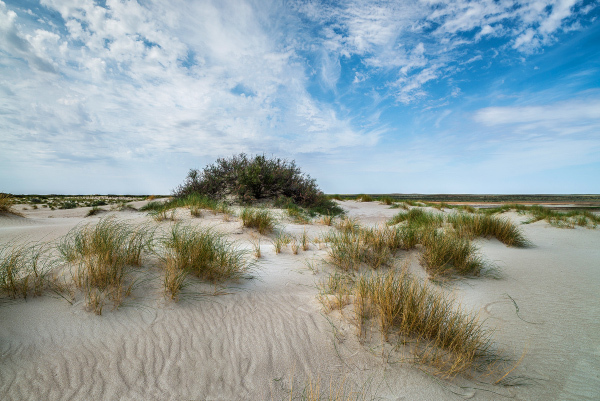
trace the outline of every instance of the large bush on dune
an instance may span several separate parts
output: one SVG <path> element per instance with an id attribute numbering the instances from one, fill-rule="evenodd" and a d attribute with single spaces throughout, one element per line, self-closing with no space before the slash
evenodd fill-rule
<path id="1" fill-rule="evenodd" d="M 306 207 L 315 207 L 323 204 L 327 199 L 317 185 L 315 180 L 305 174 L 296 166 L 295 162 L 277 158 L 268 158 L 263 155 L 250 157 L 243 153 L 229 158 L 220 158 L 214 163 L 205 167 L 202 171 L 195 169 L 190 170 L 184 183 L 174 190 L 175 197 L 183 197 L 195 193 L 202 194 L 216 199 L 231 198 L 240 202 L 247 203 L 263 199 L 275 199 L 283 197 L 290 198 L 294 203 Z"/>

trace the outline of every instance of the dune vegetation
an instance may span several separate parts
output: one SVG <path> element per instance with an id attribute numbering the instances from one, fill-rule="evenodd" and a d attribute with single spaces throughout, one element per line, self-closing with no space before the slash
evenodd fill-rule
<path id="1" fill-rule="evenodd" d="M 309 213 L 338 215 L 344 212 L 337 204 L 324 195 L 317 185 L 315 180 L 304 173 L 296 166 L 295 162 L 277 158 L 268 158 L 262 154 L 250 157 L 243 153 L 229 158 L 220 158 L 216 162 L 205 167 L 202 171 L 194 169 L 190 170 L 184 183 L 175 189 L 174 196 L 178 199 L 183 199 L 190 195 L 196 194 L 215 200 L 226 200 L 243 204 L 251 204 L 256 202 L 267 201 L 273 202 L 281 198 L 290 200 L 295 204 L 310 211 Z"/>
<path id="2" fill-rule="evenodd" d="M 276 220 L 272 213 L 268 209 L 252 208 L 245 208 L 241 211 L 240 216 L 241 220 L 244 227 L 256 229 L 260 234 L 267 234 L 273 231 L 274 227 L 275 229 Z"/>
<path id="3" fill-rule="evenodd" d="M 76 227 L 60 240 L 57 247 L 63 260 L 69 264 L 72 282 L 82 292 L 88 307 L 96 313 L 101 315 L 104 305 L 109 301 L 113 303 L 113 307 L 117 308 L 121 305 L 123 298 L 129 295 L 133 284 L 129 276 L 129 267 L 142 265 L 142 251 L 150 249 L 153 231 L 146 225 L 134 226 L 118 220 L 113 215 L 102 219 L 95 225 L 88 224 Z"/>
<path id="4" fill-rule="evenodd" d="M 228 240 L 226 236 L 209 228 L 199 228 L 187 225 L 175 224 L 171 228 L 168 233 L 159 239 L 160 246 L 158 253 L 164 273 L 164 285 L 165 293 L 173 299 L 177 299 L 178 295 L 183 287 L 187 276 L 191 275 L 210 282 L 219 282 L 238 279 L 248 272 L 252 266 L 247 257 L 247 252 L 239 248 L 235 243 Z"/>
<path id="5" fill-rule="evenodd" d="M 57 263 L 49 256 L 50 247 L 45 244 L 8 242 L 0 247 L 0 291 L 12 298 L 26 298 L 30 295 L 38 296 L 42 294 L 43 290 L 47 288 L 49 284 L 48 276 Z"/>
<path id="6" fill-rule="evenodd" d="M 22 214 L 16 211 L 13 206 L 15 201 L 13 197 L 9 194 L 4 193 L 0 193 L 0 213 L 3 213 L 17 215 L 22 216 Z"/>

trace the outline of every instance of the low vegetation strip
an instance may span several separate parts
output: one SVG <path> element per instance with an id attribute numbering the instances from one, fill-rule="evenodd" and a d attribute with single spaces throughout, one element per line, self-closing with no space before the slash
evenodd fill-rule
<path id="1" fill-rule="evenodd" d="M 395 225 L 400 223 L 404 223 L 409 226 L 419 229 L 430 229 L 433 227 L 441 227 L 446 223 L 450 224 L 454 230 L 456 235 L 460 237 L 472 239 L 476 237 L 494 237 L 508 246 L 517 247 L 526 247 L 530 245 L 529 241 L 525 237 L 520 229 L 508 219 L 490 215 L 474 213 L 451 213 L 447 214 L 428 212 L 418 208 L 414 208 L 406 212 L 397 213 L 393 218 L 388 221 L 388 225 Z"/>
<path id="2" fill-rule="evenodd" d="M 413 249 L 419 244 L 423 245 L 424 249 L 421 255 L 421 262 L 432 276 L 456 274 L 478 276 L 484 266 L 483 260 L 469 238 L 459 235 L 456 231 L 440 228 L 442 221 L 432 213 L 406 213 L 405 216 L 418 216 L 414 218 L 406 218 L 407 224 L 399 225 L 390 227 L 385 225 L 375 228 L 366 228 L 349 219 L 345 219 L 339 222 L 338 227 L 339 231 L 330 233 L 326 238 L 329 245 L 328 254 L 328 262 L 344 271 L 350 271 L 359 270 L 361 266 L 365 265 L 373 269 L 392 265 L 395 253 L 400 249 L 407 250 Z"/>

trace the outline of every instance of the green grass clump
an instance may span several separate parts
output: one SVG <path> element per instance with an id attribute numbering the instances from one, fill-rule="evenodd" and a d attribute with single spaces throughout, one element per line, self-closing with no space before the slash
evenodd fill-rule
<path id="1" fill-rule="evenodd" d="M 293 199 L 285 196 L 280 196 L 274 201 L 273 205 L 287 210 L 288 214 L 293 218 L 304 224 L 304 222 L 319 215 L 326 216 L 337 216 L 344 215 L 345 211 L 335 202 L 330 198 L 325 196 L 321 198 L 313 204 L 309 206 L 302 207 L 295 203 Z"/>
<path id="2" fill-rule="evenodd" d="M 377 199 L 380 203 L 390 206 L 388 205 L 392 205 L 394 203 L 393 199 L 389 196 L 384 196 Z"/>
<path id="3" fill-rule="evenodd" d="M 376 320 L 385 340 L 392 335 L 414 342 L 413 350 L 417 361 L 431 365 L 442 375 L 448 377 L 488 364 L 494 359 L 490 332 L 484 329 L 476 315 L 464 312 L 457 307 L 451 298 L 404 272 L 389 271 L 383 274 L 364 275 L 357 279 L 351 292 L 354 300 L 356 319 L 359 325 L 359 333 L 364 333 L 364 325 L 372 319 Z M 342 292 L 348 292 L 347 288 L 342 288 Z"/>
<path id="4" fill-rule="evenodd" d="M 275 226 L 276 221 L 274 217 L 270 211 L 266 209 L 248 208 L 244 208 L 240 215 L 244 227 L 257 229 L 259 233 L 264 235 L 272 232 Z"/>
<path id="5" fill-rule="evenodd" d="M 155 201 L 151 201 L 137 210 L 142 211 L 149 211 L 147 212 L 154 211 L 160 211 L 164 209 L 165 207 L 165 202 Z"/>
<path id="6" fill-rule="evenodd" d="M 447 220 L 457 232 L 461 236 L 470 238 L 479 237 L 494 237 L 508 246 L 519 247 L 525 247 L 529 246 L 529 242 L 518 227 L 509 220 L 505 218 L 500 218 L 492 215 L 470 214 L 459 213 L 461 214 L 452 214 L 447 216 Z"/>
<path id="7" fill-rule="evenodd" d="M 46 278 L 54 263 L 49 257 L 49 250 L 47 246 L 36 244 L 23 244 L 9 243 L 0 246 L 0 291 L 12 298 L 22 297 L 26 299 L 29 294 L 39 296 L 48 283 Z"/>
<path id="8" fill-rule="evenodd" d="M 102 209 L 97 206 L 93 206 L 92 209 L 90 209 L 86 215 L 86 217 L 87 217 L 93 216 L 103 211 L 103 209 Z"/>
<path id="9" fill-rule="evenodd" d="M 165 292 L 173 299 L 177 299 L 179 293 L 183 287 L 186 276 L 191 275 L 212 282 L 227 280 L 238 279 L 248 272 L 251 266 L 246 259 L 247 252 L 238 248 L 235 243 L 228 241 L 224 235 L 209 228 L 198 228 L 177 224 L 172 227 L 170 232 L 160 240 L 163 249 L 159 255 L 165 273 L 164 284 Z"/>
<path id="10" fill-rule="evenodd" d="M 394 252 L 404 246 L 401 229 L 395 228 L 390 228 L 385 226 L 377 228 L 363 228 L 348 219 L 341 231 L 329 234 L 326 239 L 329 244 L 328 254 L 329 262 L 335 266 L 345 271 L 354 270 L 358 270 L 363 263 L 373 269 L 377 269 L 383 266 L 389 266 L 392 262 Z"/>
<path id="11" fill-rule="evenodd" d="M 102 218 L 95 226 L 90 224 L 76 227 L 61 239 L 57 247 L 63 259 L 76 268 L 71 270 L 73 282 L 77 288 L 83 291 L 88 307 L 98 314 L 102 314 L 102 309 L 107 300 L 112 301 L 115 309 L 121 304 L 123 297 L 128 295 L 132 286 L 126 287 L 127 266 L 140 266 L 142 262 L 142 251 L 149 248 L 154 233 L 145 226 L 133 226 L 118 220 L 113 216 Z"/>
<path id="12" fill-rule="evenodd" d="M 361 194 L 356 197 L 356 201 L 363 202 L 372 202 L 373 200 L 373 199 L 370 195 L 366 194 Z"/>
<path id="13" fill-rule="evenodd" d="M 470 213 L 477 213 L 477 209 L 470 205 L 462 205 L 457 207 L 458 210 Z"/>
<path id="14" fill-rule="evenodd" d="M 451 231 L 442 231 L 434 229 L 429 229 L 421 235 L 420 241 L 425 248 L 421 255 L 421 259 L 424 265 L 432 276 L 455 274 L 466 275 L 478 276 L 483 266 L 483 262 L 477 253 L 477 249 L 468 238 L 462 237 Z"/>
<path id="15" fill-rule="evenodd" d="M 403 202 L 399 202 L 401 203 L 395 203 L 390 207 L 393 209 L 398 209 L 409 210 L 409 205 Z"/>
<path id="16" fill-rule="evenodd" d="M 409 225 L 419 227 L 429 226 L 431 225 L 438 226 L 442 224 L 444 219 L 443 215 L 436 213 L 428 212 L 423 210 L 419 208 L 414 208 L 406 212 L 402 212 L 397 214 L 388 221 L 387 225 L 394 225 L 403 222 L 407 222 Z"/>

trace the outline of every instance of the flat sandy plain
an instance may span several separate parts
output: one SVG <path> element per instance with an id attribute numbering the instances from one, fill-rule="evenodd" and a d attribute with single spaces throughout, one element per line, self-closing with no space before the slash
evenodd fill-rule
<path id="1" fill-rule="evenodd" d="M 317 284 L 334 270 L 322 261 L 328 256 L 326 248 L 313 243 L 308 250 L 294 256 L 288 247 L 277 255 L 268 237 L 260 237 L 262 255 L 251 278 L 217 288 L 200 284 L 190 287 L 177 304 L 164 298 L 156 259 L 149 255 L 141 269 L 146 278 L 117 311 L 106 306 L 101 317 L 88 311 L 80 298 L 73 305 L 51 292 L 40 297 L 0 302 L 0 398 L 7 400 L 191 400 L 214 399 L 282 400 L 299 399 L 309 379 L 320 380 L 322 391 L 343 384 L 347 391 L 361 391 L 367 399 L 402 400 L 567 400 L 600 399 L 600 229 L 560 229 L 541 221 L 520 226 L 534 247 L 522 249 L 507 247 L 495 239 L 476 239 L 481 254 L 498 269 L 498 277 L 480 277 L 451 281 L 439 287 L 459 300 L 463 308 L 480 313 L 496 344 L 515 364 L 525 352 L 522 362 L 508 375 L 513 386 L 492 385 L 504 372 L 488 377 L 457 377 L 448 382 L 428 373 L 418 365 L 403 361 L 401 352 L 392 353 L 376 341 L 359 343 L 354 325 L 337 312 L 325 313 L 318 299 Z M 171 222 L 154 223 L 145 213 L 128 210 L 84 217 L 90 208 L 63 210 L 24 210 L 24 217 L 0 216 L 0 245 L 12 241 L 55 241 L 80 223 L 93 223 L 111 213 L 133 223 L 151 222 L 167 229 Z M 248 249 L 258 234 L 242 227 L 239 220 L 224 221 L 222 215 L 205 212 L 203 218 L 191 218 L 188 209 L 179 209 L 176 216 L 185 223 L 216 227 Z M 347 201 L 339 203 L 365 226 L 381 224 L 399 211 L 374 202 L 366 203 Z M 298 235 L 305 230 L 312 239 L 333 228 L 318 224 L 300 225 L 283 220 L 280 229 Z M 418 262 L 418 251 L 398 253 L 398 264 L 407 263 L 416 275 L 427 277 Z M 519 224 L 527 218 L 513 212 L 503 214 Z"/>

